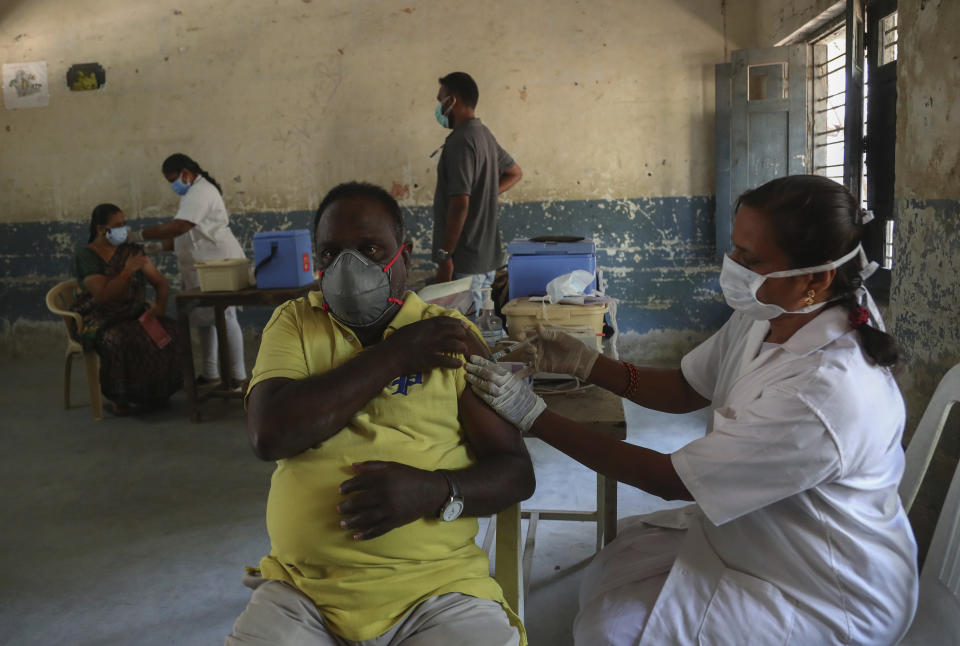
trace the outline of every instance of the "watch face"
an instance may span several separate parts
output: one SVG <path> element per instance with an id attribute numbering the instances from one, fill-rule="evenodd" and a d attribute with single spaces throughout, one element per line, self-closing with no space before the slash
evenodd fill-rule
<path id="1" fill-rule="evenodd" d="M 461 515 L 463 508 L 463 502 L 459 499 L 454 499 L 445 506 L 442 513 L 442 520 L 449 522 L 455 520 Z"/>

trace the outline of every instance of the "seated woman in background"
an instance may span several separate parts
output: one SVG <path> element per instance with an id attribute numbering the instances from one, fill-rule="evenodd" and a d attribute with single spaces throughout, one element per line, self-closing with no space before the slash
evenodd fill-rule
<path id="1" fill-rule="evenodd" d="M 94 209 L 91 217 L 89 243 L 77 251 L 75 262 L 77 279 L 83 291 L 73 308 L 84 317 L 84 332 L 81 341 L 86 349 L 94 349 L 100 357 L 100 382 L 103 395 L 112 402 L 114 414 L 128 414 L 136 407 L 147 409 L 165 405 L 170 396 L 182 387 L 175 322 L 164 315 L 169 291 L 168 282 L 144 253 L 141 246 L 125 242 L 128 232 L 123 211 L 113 204 L 101 204 Z M 152 315 L 169 337 L 168 343 L 160 331 L 155 341 L 145 327 Z M 156 290 L 156 304 L 152 306 L 145 299 L 145 284 L 148 280 Z M 142 324 L 139 319 L 150 309 Z"/>

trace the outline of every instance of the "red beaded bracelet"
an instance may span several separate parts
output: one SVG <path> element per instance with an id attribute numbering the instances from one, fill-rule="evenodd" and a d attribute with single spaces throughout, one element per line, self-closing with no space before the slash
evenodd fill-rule
<path id="1" fill-rule="evenodd" d="M 628 385 L 620 397 L 631 399 L 639 387 L 640 379 L 640 372 L 638 368 L 631 363 L 625 361 L 621 363 L 626 367 L 628 374 Z"/>

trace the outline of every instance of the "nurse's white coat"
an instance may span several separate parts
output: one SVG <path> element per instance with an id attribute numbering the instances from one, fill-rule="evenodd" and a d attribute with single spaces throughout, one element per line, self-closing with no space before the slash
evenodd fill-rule
<path id="1" fill-rule="evenodd" d="M 229 218 L 223 199 L 214 185 L 199 175 L 186 194 L 181 196 L 178 211 L 175 218 L 193 223 L 194 227 L 186 233 L 174 238 L 174 248 L 184 289 L 192 289 L 199 288 L 199 280 L 195 263 L 210 260 L 244 257 L 243 250 L 229 227 Z"/>
<path id="2" fill-rule="evenodd" d="M 174 248 L 184 290 L 199 289 L 200 285 L 196 262 L 230 258 L 242 258 L 245 254 L 229 226 L 229 218 L 223 199 L 216 187 L 202 176 L 198 176 L 186 194 L 180 198 L 179 208 L 175 218 L 193 223 L 194 227 L 186 233 L 174 238 Z M 214 322 L 213 307 L 195 308 L 190 315 L 191 324 L 197 326 L 212 326 Z M 233 317 L 233 308 L 228 308 L 227 315 Z M 238 375 L 244 373 L 240 368 Z"/>
<path id="3" fill-rule="evenodd" d="M 845 308 L 835 307 L 821 313 L 781 346 L 762 343 L 770 326 L 735 313 L 722 329 L 683 359 L 681 366 L 687 382 L 712 403 L 713 413 L 706 435 L 672 454 L 673 465 L 698 504 L 677 513 L 662 513 L 644 519 L 648 524 L 689 526 L 673 566 L 651 611 L 639 642 L 641 646 L 671 644 L 894 644 L 908 627 L 917 603 L 916 545 L 896 490 L 904 468 L 901 441 L 905 415 L 902 397 L 889 371 L 870 364 L 847 321 Z M 636 581 L 657 573 L 639 567 L 631 573 Z M 632 564 L 620 558 L 617 577 L 623 579 Z M 629 546 L 613 542 L 607 549 L 629 552 Z"/>

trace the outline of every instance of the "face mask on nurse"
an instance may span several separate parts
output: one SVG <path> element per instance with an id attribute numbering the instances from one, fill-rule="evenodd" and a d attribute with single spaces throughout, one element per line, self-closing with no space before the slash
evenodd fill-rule
<path id="1" fill-rule="evenodd" d="M 176 180 L 171 183 L 171 187 L 175 193 L 182 196 L 187 193 L 191 185 L 183 181 L 182 173 Z"/>
<path id="2" fill-rule="evenodd" d="M 764 275 L 754 272 L 733 260 L 729 255 L 724 257 L 719 280 L 726 303 L 735 310 L 743 312 L 748 316 L 756 320 L 769 320 L 784 314 L 801 314 L 811 312 L 823 307 L 828 301 L 814 303 L 798 310 L 788 311 L 775 304 L 761 302 L 757 297 L 757 292 L 766 279 L 795 276 L 822 272 L 841 266 L 862 252 L 859 244 L 856 248 L 836 261 L 817 266 L 772 272 Z"/>

